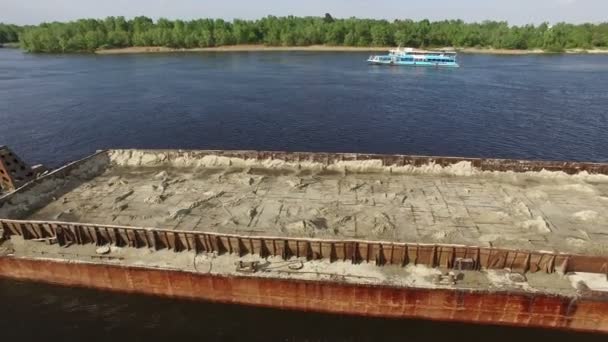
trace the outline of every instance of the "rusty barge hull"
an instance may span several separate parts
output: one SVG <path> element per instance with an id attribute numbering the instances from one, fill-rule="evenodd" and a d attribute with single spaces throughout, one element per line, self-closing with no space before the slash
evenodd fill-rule
<path id="1" fill-rule="evenodd" d="M 252 277 L 228 277 L 197 274 L 182 271 L 68 262 L 54 260 L 24 259 L 1 257 L 0 262 L 0 275 L 8 278 L 126 293 L 134 293 L 165 297 L 257 306 L 290 310 L 391 318 L 411 318 L 484 324 L 550 328 L 597 332 L 608 325 L 607 304 L 592 299 L 574 301 L 570 298 L 557 296 L 467 291 L 461 290 L 401 288 L 280 279 L 264 279 Z"/>
<path id="2" fill-rule="evenodd" d="M 423 319 L 608 332 L 608 242 L 605 233 L 608 223 L 603 215 L 608 206 L 608 165 L 596 163 L 542 162 L 511 160 L 344 154 L 235 151 L 173 151 L 117 150 L 100 152 L 26 183 L 15 191 L 0 198 L 0 277 L 125 292 L 297 310 L 382 317 Z"/>

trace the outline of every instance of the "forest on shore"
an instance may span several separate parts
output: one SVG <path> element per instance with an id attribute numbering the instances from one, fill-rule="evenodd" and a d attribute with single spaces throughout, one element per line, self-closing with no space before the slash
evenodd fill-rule
<path id="1" fill-rule="evenodd" d="M 9 25 L 0 23 L 0 46 L 1 44 L 10 43 L 14 43 L 18 42 L 20 33 L 23 29 L 24 28 L 16 25 Z"/>
<path id="2" fill-rule="evenodd" d="M 176 48 L 193 48 L 248 44 L 261 44 L 271 46 L 303 46 L 318 45 L 366 47 L 375 46 L 444 47 L 470 47 L 504 49 L 541 49 L 557 53 L 566 49 L 583 49 L 608 48 L 608 23 L 594 24 L 571 24 L 567 23 L 513 26 L 506 22 L 486 21 L 479 23 L 466 23 L 461 20 L 429 21 L 356 19 L 358 18 L 337 19 L 327 14 L 323 17 L 280 17 L 270 16 L 255 20 L 239 20 L 227 21 L 220 19 L 176 20 L 160 19 L 156 21 L 144 16 L 127 19 L 123 17 L 110 17 L 103 19 L 85 19 L 69 22 L 55 22 L 23 27 L 0 24 L 0 43 L 19 41 L 21 47 L 30 52 L 90 52 L 101 49 L 147 46 L 157 46 Z"/>

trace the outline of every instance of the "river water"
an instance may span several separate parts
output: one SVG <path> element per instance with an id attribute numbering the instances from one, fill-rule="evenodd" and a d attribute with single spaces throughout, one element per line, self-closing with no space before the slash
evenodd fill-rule
<path id="1" fill-rule="evenodd" d="M 208 53 L 113 56 L 77 55 L 33 55 L 10 49 L 0 49 L 0 144 L 9 145 L 28 162 L 56 166 L 103 148 L 133 147 L 142 148 L 259 149 L 272 150 L 398 153 L 461 156 L 608 161 L 608 56 L 582 55 L 513 56 L 462 55 L 459 69 L 448 69 L 366 66 L 367 53 L 292 52 Z M 0 280 L 0 330 L 3 338 L 67 340 L 163 340 L 186 337 L 208 340 L 359 341 L 460 339 L 494 341 L 535 340 L 567 341 L 601 339 L 597 336 L 550 331 L 425 322 L 366 319 L 279 311 L 121 295 Z"/>
<path id="2" fill-rule="evenodd" d="M 460 69 L 446 69 L 369 66 L 365 63 L 368 53 L 302 52 L 206 53 L 116 56 L 74 55 L 30 55 L 11 49 L 0 49 L 0 143 L 10 145 L 28 161 L 56 165 L 107 147 L 247 149 L 398 153 L 440 155 L 608 161 L 608 56 L 585 55 L 519 56 L 462 55 Z"/>

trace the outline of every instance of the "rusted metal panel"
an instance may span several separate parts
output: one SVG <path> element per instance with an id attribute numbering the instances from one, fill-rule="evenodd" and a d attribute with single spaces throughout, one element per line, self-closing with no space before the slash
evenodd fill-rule
<path id="1" fill-rule="evenodd" d="M 93 243 L 98 245 L 109 244 L 139 248 L 182 250 L 193 250 L 200 252 L 251 254 L 281 257 L 287 259 L 293 256 L 305 257 L 309 259 L 350 260 L 354 263 L 364 261 L 379 264 L 419 264 L 435 267 L 453 268 L 455 258 L 468 259 L 474 264 L 474 268 L 501 269 L 506 268 L 518 272 L 586 272 L 608 274 L 608 257 L 559 254 L 548 252 L 523 251 L 493 248 L 480 248 L 472 246 L 430 245 L 354 240 L 331 240 L 278 237 L 263 237 L 182 231 L 178 232 L 158 229 L 70 223 L 64 222 L 49 222 L 0 219 L 5 236 L 18 235 L 26 239 L 55 238 L 60 245 Z"/>
<path id="2" fill-rule="evenodd" d="M 7 190 L 13 190 L 30 181 L 35 177 L 34 171 L 6 146 L 0 146 L 0 188 Z"/>
<path id="3" fill-rule="evenodd" d="M 249 277 L 218 276 L 180 271 L 83 263 L 79 263 L 6 257 L 0 257 L 0 276 L 12 278 L 124 292 L 262 306 L 284 309 L 394 318 L 420 318 L 437 320 L 567 329 L 608 333 L 608 300 L 582 297 L 573 299 L 566 297 L 514 292 L 507 293 L 464 290 L 410 288 L 397 288 L 385 286 L 363 285 L 316 281 L 290 280 Z"/>
<path id="4" fill-rule="evenodd" d="M 12 235 L 21 235 L 18 225 L 12 222 L 7 222 L 6 225 L 8 229 L 7 232 Z"/>
<path id="5" fill-rule="evenodd" d="M 109 160 L 107 153 L 107 151 L 101 151 L 74 162 L 68 164 L 41 177 L 24 179 L 23 182 L 18 183 L 18 188 L 14 191 L 0 196 L 0 208 L 16 193 L 24 193 L 36 185 L 49 180 L 56 180 L 61 181 L 58 183 L 64 182 L 74 169 L 81 166 L 92 159 L 100 159 Z M 90 176 L 92 177 L 96 174 L 94 170 L 90 170 Z M 103 172 L 103 168 L 95 168 L 99 173 Z M 30 206 L 31 211 L 39 208 L 35 206 Z"/>

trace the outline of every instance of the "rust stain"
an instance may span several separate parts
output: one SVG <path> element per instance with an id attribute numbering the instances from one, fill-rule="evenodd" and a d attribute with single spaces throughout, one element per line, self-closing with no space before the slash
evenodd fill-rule
<path id="1" fill-rule="evenodd" d="M 382 241 L 352 240 L 336 240 L 305 238 L 248 236 L 206 232 L 162 230 L 164 229 L 62 222 L 0 219 L 0 234 L 7 239 L 12 235 L 20 236 L 27 240 L 32 239 L 56 239 L 59 245 L 86 244 L 126 246 L 135 248 L 168 249 L 175 251 L 215 252 L 221 254 L 235 251 L 238 255 L 255 254 L 263 257 L 274 256 L 286 259 L 293 255 L 305 256 L 309 259 L 327 259 L 332 261 L 352 259 L 355 264 L 361 261 L 374 262 L 378 265 L 393 264 L 404 266 L 409 263 L 425 265 L 431 267 L 444 266 L 451 268 L 455 265 L 451 260 L 457 258 L 469 258 L 477 268 L 500 269 L 507 267 L 523 273 L 530 272 L 585 272 L 606 274 L 607 256 L 592 256 L 536 251 L 528 251 L 497 248 L 434 244 L 401 243 Z M 530 268 L 530 260 L 548 260 L 540 267 Z M 302 253 L 300 246 L 305 245 L 306 252 Z"/>
<path id="2" fill-rule="evenodd" d="M 583 293 L 578 299 L 542 293 L 515 293 L 453 289 L 398 288 L 386 286 L 286 279 L 208 275 L 175 270 L 137 267 L 4 256 L 0 258 L 0 276 L 11 278 L 114 291 L 296 310 L 395 318 L 421 318 L 434 320 L 565 329 L 608 333 L 608 298 L 606 294 Z M 0 239 L 16 235 L 27 239 L 55 239 L 59 245 L 84 244 L 127 246 L 135 248 L 168 249 L 176 251 L 189 250 L 198 253 L 209 252 L 224 253 L 270 255 L 287 259 L 291 256 L 305 256 L 310 259 L 345 260 L 375 262 L 379 265 L 392 264 L 404 266 L 409 263 L 453 268 L 456 260 L 467 260 L 472 269 L 501 269 L 507 267 L 520 272 L 587 272 L 608 274 L 608 257 L 566 254 L 481 247 L 388 242 L 382 241 L 308 239 L 302 238 L 241 236 L 237 235 L 63 222 L 0 219 Z M 608 163 L 588 163 L 394 155 L 279 152 L 260 151 L 188 151 L 199 156 L 214 155 L 243 158 L 272 159 L 301 162 L 312 161 L 329 164 L 339 161 L 382 160 L 383 165 L 422 165 L 433 163 L 445 166 L 465 161 L 482 170 L 510 171 L 519 172 L 547 170 L 571 174 L 582 172 L 608 174 Z M 104 157 L 102 151 L 25 184 L 16 192 L 23 191 L 47 178 L 62 178 L 89 158 Z M 0 196 L 0 207 L 9 200 L 8 196 Z"/>
<path id="3" fill-rule="evenodd" d="M 6 190 L 13 190 L 32 180 L 35 176 L 33 170 L 6 146 L 0 146 L 0 189 L 4 188 Z"/>
<path id="4" fill-rule="evenodd" d="M 238 304 L 260 306 L 283 309 L 378 317 L 405 318 L 419 318 L 444 321 L 565 329 L 608 333 L 608 301 L 581 298 L 574 301 L 570 298 L 540 294 L 503 293 L 461 290 L 408 288 L 368 285 L 358 285 L 330 282 L 208 275 L 172 270 L 133 267 L 9 257 L 0 257 L 0 276 L 17 279 L 121 292 Z"/>

